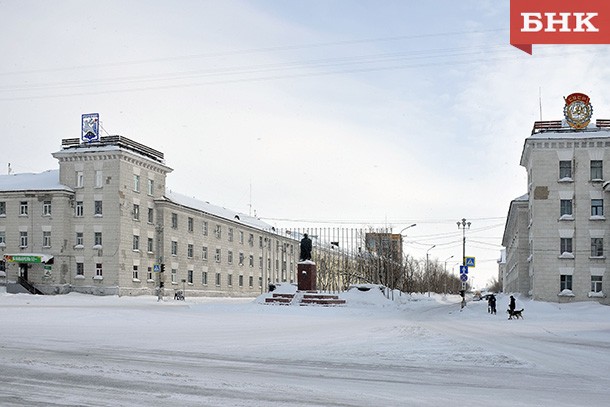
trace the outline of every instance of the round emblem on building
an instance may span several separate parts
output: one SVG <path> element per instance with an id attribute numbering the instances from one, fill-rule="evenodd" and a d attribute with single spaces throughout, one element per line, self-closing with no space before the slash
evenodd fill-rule
<path id="1" fill-rule="evenodd" d="M 590 99 L 587 95 L 580 93 L 573 93 L 565 98 L 564 116 L 569 126 L 575 129 L 582 129 L 587 127 L 591 120 L 593 112 L 593 108 L 590 103 Z"/>

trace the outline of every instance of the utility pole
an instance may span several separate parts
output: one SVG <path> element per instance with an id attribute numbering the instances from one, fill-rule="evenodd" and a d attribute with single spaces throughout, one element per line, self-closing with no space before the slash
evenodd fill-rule
<path id="1" fill-rule="evenodd" d="M 463 247 L 462 266 L 466 266 L 466 253 L 465 249 L 466 243 L 466 236 L 465 238 L 466 229 L 470 229 L 471 223 L 464 218 L 462 220 L 457 222 L 458 229 L 461 229 L 463 233 Z M 465 305 L 465 293 L 466 283 L 462 281 L 462 309 Z"/>
<path id="2" fill-rule="evenodd" d="M 430 285 L 429 266 L 429 251 L 433 249 L 436 245 L 433 245 L 427 250 L 426 255 L 426 273 L 427 287 L 428 295 L 430 298 Z"/>

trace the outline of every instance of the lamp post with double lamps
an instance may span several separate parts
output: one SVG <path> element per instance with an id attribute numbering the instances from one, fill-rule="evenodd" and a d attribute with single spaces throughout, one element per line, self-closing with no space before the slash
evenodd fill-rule
<path id="1" fill-rule="evenodd" d="M 463 233 L 463 251 L 462 262 L 462 266 L 466 266 L 466 253 L 465 249 L 466 243 L 466 236 L 465 238 L 466 229 L 470 229 L 471 223 L 464 218 L 462 220 L 457 222 L 458 229 L 461 229 Z M 462 289 L 465 289 L 466 286 L 465 281 L 462 285 Z"/>

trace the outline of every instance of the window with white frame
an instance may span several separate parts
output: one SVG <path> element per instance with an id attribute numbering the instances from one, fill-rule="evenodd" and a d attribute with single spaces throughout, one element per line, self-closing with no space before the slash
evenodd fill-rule
<path id="1" fill-rule="evenodd" d="M 82 232 L 76 232 L 75 247 L 76 248 L 82 248 L 84 245 L 84 233 Z"/>
<path id="2" fill-rule="evenodd" d="M 242 244 L 244 243 L 244 233 L 243 231 L 239 231 L 239 243 Z"/>
<path id="3" fill-rule="evenodd" d="M 250 233 L 249 235 L 248 242 L 250 247 L 253 247 L 254 245 L 254 235 Z"/>
<path id="4" fill-rule="evenodd" d="M 153 253 L 154 251 L 154 242 L 153 238 L 149 237 L 147 240 L 147 252 L 149 253 Z"/>
<path id="5" fill-rule="evenodd" d="M 571 254 L 573 249 L 572 244 L 574 239 L 570 238 L 560 238 L 560 255 L 567 253 Z"/>
<path id="6" fill-rule="evenodd" d="M 154 209 L 152 208 L 148 208 L 148 211 L 147 222 L 150 224 L 154 223 Z"/>
<path id="7" fill-rule="evenodd" d="M 193 232 L 194 228 L 194 219 L 192 217 L 188 217 L 187 222 L 187 231 L 189 232 Z"/>
<path id="8" fill-rule="evenodd" d="M 147 267 L 147 279 L 148 281 L 152 281 L 153 279 L 153 271 L 151 266 Z"/>
<path id="9" fill-rule="evenodd" d="M 228 240 L 229 242 L 233 242 L 233 228 L 228 228 L 228 233 L 227 231 L 228 236 Z"/>
<path id="10" fill-rule="evenodd" d="M 150 179 L 148 179 L 147 182 L 147 194 L 151 196 L 154 195 L 154 180 Z"/>
<path id="11" fill-rule="evenodd" d="M 233 262 L 233 252 L 230 250 L 228 250 L 227 255 L 227 260 L 228 264 L 232 264 Z"/>
<path id="12" fill-rule="evenodd" d="M 139 220 L 140 218 L 140 205 L 138 204 L 133 204 L 133 220 Z"/>
<path id="13" fill-rule="evenodd" d="M 0 216 L 6 216 L 6 202 L 4 201 L 0 201 Z"/>
<path id="14" fill-rule="evenodd" d="M 178 280 L 177 279 L 177 269 L 172 269 L 171 272 L 171 280 L 172 284 L 177 284 Z"/>
<path id="15" fill-rule="evenodd" d="M 591 291 L 597 293 L 603 292 L 602 291 L 602 276 L 591 276 Z"/>
<path id="16" fill-rule="evenodd" d="M 95 170 L 95 176 L 94 187 L 97 188 L 102 188 L 103 186 L 103 171 L 101 170 Z"/>
<path id="17" fill-rule="evenodd" d="M 217 248 L 215 251 L 215 262 L 220 263 L 221 261 L 221 249 Z"/>
<path id="18" fill-rule="evenodd" d="M 178 242 L 176 241 L 171 241 L 171 255 L 173 256 L 177 256 L 178 252 Z"/>
<path id="19" fill-rule="evenodd" d="M 76 265 L 76 275 L 79 276 L 84 276 L 84 263 L 80 262 L 77 262 Z"/>
<path id="20" fill-rule="evenodd" d="M 572 208 L 572 200 L 570 199 L 561 199 L 560 202 L 560 216 L 571 216 L 573 215 Z"/>
<path id="21" fill-rule="evenodd" d="M 176 213 L 172 213 L 171 216 L 171 226 L 173 229 L 177 229 L 178 227 L 178 214 Z"/>
<path id="22" fill-rule="evenodd" d="M 599 181 L 603 180 L 603 162 L 600 160 L 591 160 L 590 165 L 590 176 L 592 181 Z"/>
<path id="23" fill-rule="evenodd" d="M 102 232 L 94 232 L 94 246 L 102 247 Z"/>
<path id="24" fill-rule="evenodd" d="M 83 201 L 76 201 L 75 204 L 75 216 L 78 217 L 83 217 L 84 213 L 84 208 Z"/>
<path id="25" fill-rule="evenodd" d="M 28 214 L 28 202 L 26 201 L 22 201 L 20 202 L 20 206 L 19 215 L 22 216 L 27 216 Z"/>
<path id="26" fill-rule="evenodd" d="M 140 176 L 136 174 L 134 174 L 133 177 L 133 191 L 136 192 L 140 192 Z"/>
<path id="27" fill-rule="evenodd" d="M 207 261 L 208 259 L 208 248 L 205 246 L 203 246 L 202 249 L 202 260 Z"/>
<path id="28" fill-rule="evenodd" d="M 193 270 L 187 270 L 187 283 L 192 284 L 193 284 Z"/>
<path id="29" fill-rule="evenodd" d="M 84 185 L 84 175 L 83 171 L 76 171 L 76 187 L 78 188 L 82 188 Z"/>
<path id="30" fill-rule="evenodd" d="M 204 272 L 206 271 L 202 272 L 202 285 L 207 285 L 208 283 L 208 272 Z"/>
<path id="31" fill-rule="evenodd" d="M 133 235 L 133 239 L 132 250 L 137 251 L 139 251 L 139 235 Z"/>
<path id="32" fill-rule="evenodd" d="M 604 256 L 603 245 L 603 238 L 591 238 L 591 257 L 602 257 Z"/>
<path id="33" fill-rule="evenodd" d="M 96 263 L 96 276 L 98 277 L 102 277 L 103 275 L 103 270 L 102 263 Z"/>
<path id="34" fill-rule="evenodd" d="M 26 231 L 20 231 L 20 247 L 22 247 L 23 248 L 28 246 L 28 232 Z"/>
<path id="35" fill-rule="evenodd" d="M 572 275 L 560 275 L 560 291 L 566 290 L 572 290 Z"/>
<path id="36" fill-rule="evenodd" d="M 43 239 L 42 246 L 46 248 L 50 248 L 51 246 L 51 231 L 43 231 Z"/>
<path id="37" fill-rule="evenodd" d="M 218 239 L 222 238 L 221 237 L 221 233 L 222 229 L 221 225 L 216 225 L 215 230 L 215 234 Z"/>
<path id="38" fill-rule="evenodd" d="M 559 162 L 559 179 L 571 179 L 572 177 L 572 161 L 570 160 L 562 160 L 560 161 Z"/>
<path id="39" fill-rule="evenodd" d="M 97 216 L 102 216 L 103 212 L 103 207 L 102 202 L 101 200 L 97 200 L 95 201 L 94 202 L 94 215 Z"/>
<path id="40" fill-rule="evenodd" d="M 45 201 L 43 201 L 42 212 L 43 216 L 50 216 L 51 214 L 52 207 L 51 206 L 51 201 L 49 200 Z"/>
<path id="41" fill-rule="evenodd" d="M 603 199 L 591 199 L 591 216 L 603 216 Z"/>
<path id="42" fill-rule="evenodd" d="M 193 252 L 194 252 L 193 248 L 194 248 L 193 244 L 188 244 L 187 247 L 187 256 L 188 258 L 192 258 L 193 256 Z"/>
<path id="43" fill-rule="evenodd" d="M 139 278 L 138 265 L 133 265 L 132 276 L 132 277 L 134 280 L 138 280 Z"/>

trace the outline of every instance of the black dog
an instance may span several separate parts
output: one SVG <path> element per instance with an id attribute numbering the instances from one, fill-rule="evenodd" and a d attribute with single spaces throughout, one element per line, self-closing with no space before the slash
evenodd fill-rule
<path id="1" fill-rule="evenodd" d="M 524 310 L 525 309 L 510 311 L 512 310 L 508 309 L 507 312 L 509 315 L 508 319 L 513 319 L 514 316 L 516 320 L 520 318 L 523 319 L 523 315 L 522 314 Z"/>

